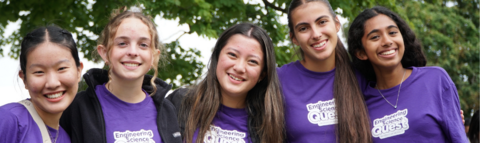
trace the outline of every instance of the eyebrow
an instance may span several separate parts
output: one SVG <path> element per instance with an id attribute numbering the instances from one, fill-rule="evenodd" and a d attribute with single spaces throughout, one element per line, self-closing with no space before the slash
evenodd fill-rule
<path id="1" fill-rule="evenodd" d="M 54 65 L 59 65 L 59 64 L 67 62 L 68 64 L 69 60 L 67 59 L 63 59 L 65 60 L 61 60 L 55 63 Z M 29 68 L 36 67 L 45 67 L 43 65 L 39 64 L 33 64 L 29 66 Z"/>
<path id="2" fill-rule="evenodd" d="M 113 40 L 122 39 L 131 39 L 129 37 L 125 36 L 120 36 L 118 37 L 117 37 Z M 150 40 L 150 38 L 146 37 L 140 37 L 140 40 Z"/>
<path id="3" fill-rule="evenodd" d="M 306 22 L 300 22 L 302 23 L 298 23 L 298 24 L 294 26 L 294 30 L 295 29 L 299 26 L 304 25 L 309 23 Z M 314 21 L 316 22 L 323 18 L 326 18 L 327 17 L 328 19 L 328 15 L 323 15 L 319 17 Z"/>
<path id="4" fill-rule="evenodd" d="M 366 37 L 370 37 L 368 36 L 374 33 L 379 31 L 379 29 L 374 29 L 366 35 Z M 394 28 L 399 29 L 397 26 L 393 25 L 390 25 L 386 28 L 389 29 Z"/>
<path id="5" fill-rule="evenodd" d="M 258 56 L 253 54 L 249 54 L 251 55 L 248 55 L 248 57 L 252 57 L 260 59 L 262 59 Z M 238 51 L 238 50 L 231 47 L 227 48 L 231 50 L 232 50 L 238 53 L 240 53 L 240 51 Z"/>

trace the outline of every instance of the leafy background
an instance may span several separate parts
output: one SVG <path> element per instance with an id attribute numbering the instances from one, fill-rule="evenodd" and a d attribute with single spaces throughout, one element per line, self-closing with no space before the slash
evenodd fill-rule
<path id="1" fill-rule="evenodd" d="M 99 62 L 99 58 L 92 55 L 96 46 L 96 39 L 107 22 L 111 11 L 117 7 L 137 5 L 143 7 L 145 13 L 154 17 L 159 16 L 164 19 L 174 20 L 178 19 L 178 24 L 186 24 L 190 29 L 182 34 L 195 34 L 199 36 L 214 39 L 228 27 L 241 22 L 250 22 L 258 25 L 267 30 L 276 47 L 275 51 L 278 67 L 297 59 L 294 55 L 296 48 L 289 43 L 287 25 L 279 22 L 279 18 L 286 15 L 286 9 L 291 0 L 256 0 L 259 2 L 252 2 L 252 0 L 100 0 L 96 1 L 82 0 L 0 0 L 0 58 L 11 58 L 18 59 L 19 53 L 19 44 L 23 35 L 39 26 L 54 24 L 70 31 L 76 35 L 79 49 L 89 61 Z M 343 0 L 341 1 L 330 1 L 333 8 L 340 15 L 350 21 L 364 9 L 379 5 L 387 7 L 398 13 L 405 19 L 421 41 L 428 59 L 428 66 L 439 66 L 445 69 L 456 84 L 462 108 L 468 114 L 479 109 L 479 24 L 479 0 Z M 194 47 L 182 47 L 177 40 L 166 44 L 168 55 L 167 64 L 159 69 L 159 78 L 169 81 L 176 87 L 194 84 L 202 75 L 202 71 L 206 66 L 199 59 L 201 52 Z M 3 37 L 6 25 L 17 20 L 22 21 L 19 29 L 15 30 L 11 36 Z M 3 49 L 4 45 L 13 45 L 7 55 L 3 55 Z M 344 29 L 348 28 L 349 24 L 343 24 Z"/>

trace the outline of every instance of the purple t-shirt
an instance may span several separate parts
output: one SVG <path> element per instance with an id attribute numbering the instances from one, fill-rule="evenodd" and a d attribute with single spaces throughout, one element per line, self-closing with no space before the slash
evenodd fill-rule
<path id="1" fill-rule="evenodd" d="M 371 129 L 374 142 L 383 142 L 388 143 L 399 142 L 426 142 L 431 143 L 454 142 L 464 143 L 468 141 L 465 134 L 464 129 L 460 115 L 460 108 L 459 99 L 456 88 L 454 84 L 444 69 L 437 67 L 412 67 L 412 73 L 402 84 L 398 101 L 397 109 L 390 105 L 385 100 L 374 87 L 375 83 L 369 84 L 363 92 L 368 108 L 370 116 L 372 131 Z M 387 100 L 394 105 L 397 99 L 399 85 L 388 89 L 380 90 Z"/>
<path id="2" fill-rule="evenodd" d="M 285 114 L 287 138 L 287 142 L 298 143 L 336 142 L 335 127 L 337 123 L 337 117 L 335 107 L 335 103 L 333 95 L 333 88 L 335 69 L 327 72 L 314 72 L 307 69 L 298 61 L 296 61 L 285 65 L 277 69 L 278 74 L 282 87 L 285 100 Z"/>
<path id="3" fill-rule="evenodd" d="M 100 102 L 104 117 L 107 140 L 108 143 L 123 142 L 129 143 L 146 142 L 151 142 L 162 143 L 162 142 L 157 126 L 157 111 L 154 103 L 152 98 L 144 91 L 147 97 L 142 101 L 138 103 L 128 103 L 123 101 L 119 99 L 109 91 L 106 89 L 105 85 L 97 85 L 95 91 Z"/>
<path id="4" fill-rule="evenodd" d="M 0 143 L 29 143 L 42 142 L 42 136 L 40 130 L 38 126 L 31 116 L 27 109 L 21 104 L 17 103 L 11 103 L 0 107 Z M 48 126 L 47 127 L 52 143 L 57 138 L 56 143 L 70 143 L 70 138 L 63 128 L 59 126 L 59 130 L 54 129 Z M 57 136 L 58 131 L 58 138 Z"/>
<path id="5" fill-rule="evenodd" d="M 228 107 L 223 105 L 221 105 L 218 110 L 216 115 L 213 120 L 211 125 L 204 138 L 204 142 L 209 143 L 247 143 L 251 142 L 249 137 L 247 124 L 248 120 L 248 114 L 245 108 L 241 109 L 237 109 Z M 193 137 L 193 142 L 195 142 L 197 138 L 198 133 L 198 128 Z"/>

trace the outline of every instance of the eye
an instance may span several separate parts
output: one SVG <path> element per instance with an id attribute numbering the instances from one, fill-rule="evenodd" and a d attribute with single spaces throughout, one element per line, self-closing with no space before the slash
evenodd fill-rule
<path id="1" fill-rule="evenodd" d="M 326 20 L 322 20 L 318 22 L 320 23 L 318 24 L 322 25 L 326 23 L 328 21 Z"/>
<path id="2" fill-rule="evenodd" d="M 379 38 L 379 36 L 373 36 L 369 39 L 374 40 L 375 40 Z"/>
<path id="3" fill-rule="evenodd" d="M 248 62 L 255 65 L 259 65 L 258 61 L 254 60 L 249 60 Z"/>
<path id="4" fill-rule="evenodd" d="M 139 45 L 142 47 L 147 48 L 148 46 L 148 44 L 143 43 Z"/>
<path id="5" fill-rule="evenodd" d="M 233 58 L 237 57 L 235 53 L 233 53 L 230 52 L 226 54 L 230 57 L 234 57 Z"/>
<path id="6" fill-rule="evenodd" d="M 299 30 L 297 31 L 302 32 L 307 30 L 307 27 L 301 27 L 297 29 Z"/>
<path id="7" fill-rule="evenodd" d="M 392 35 L 395 35 L 399 32 L 395 31 L 393 31 L 388 34 Z"/>
<path id="8" fill-rule="evenodd" d="M 66 70 L 68 68 L 66 67 L 62 67 L 57 70 L 59 71 Z"/>
<path id="9" fill-rule="evenodd" d="M 45 72 L 41 71 L 35 71 L 32 73 L 38 75 L 39 74 L 43 74 Z"/>

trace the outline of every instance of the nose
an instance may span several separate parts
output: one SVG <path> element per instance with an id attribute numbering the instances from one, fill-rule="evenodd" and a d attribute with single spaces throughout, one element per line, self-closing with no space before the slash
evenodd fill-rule
<path id="1" fill-rule="evenodd" d="M 235 72 L 240 73 L 244 73 L 245 72 L 246 62 L 240 61 L 238 61 L 234 66 L 233 68 Z"/>
<path id="2" fill-rule="evenodd" d="M 134 57 L 138 56 L 138 50 L 136 44 L 129 44 L 132 45 L 128 47 L 127 55 L 129 56 L 133 56 Z"/>
<path id="3" fill-rule="evenodd" d="M 312 32 L 312 38 L 315 40 L 320 40 L 320 39 L 323 34 L 322 35 L 322 31 L 321 27 L 316 26 L 315 25 L 312 29 L 313 34 Z"/>
<path id="4" fill-rule="evenodd" d="M 391 38 L 391 36 L 390 38 L 387 34 L 387 36 L 383 36 L 386 38 L 383 38 L 383 47 L 388 47 L 392 46 L 393 42 Z"/>
<path id="5" fill-rule="evenodd" d="M 61 84 L 59 80 L 58 75 L 56 72 L 51 72 L 47 75 L 47 79 L 45 87 L 48 89 L 55 89 L 59 87 L 60 87 Z"/>

